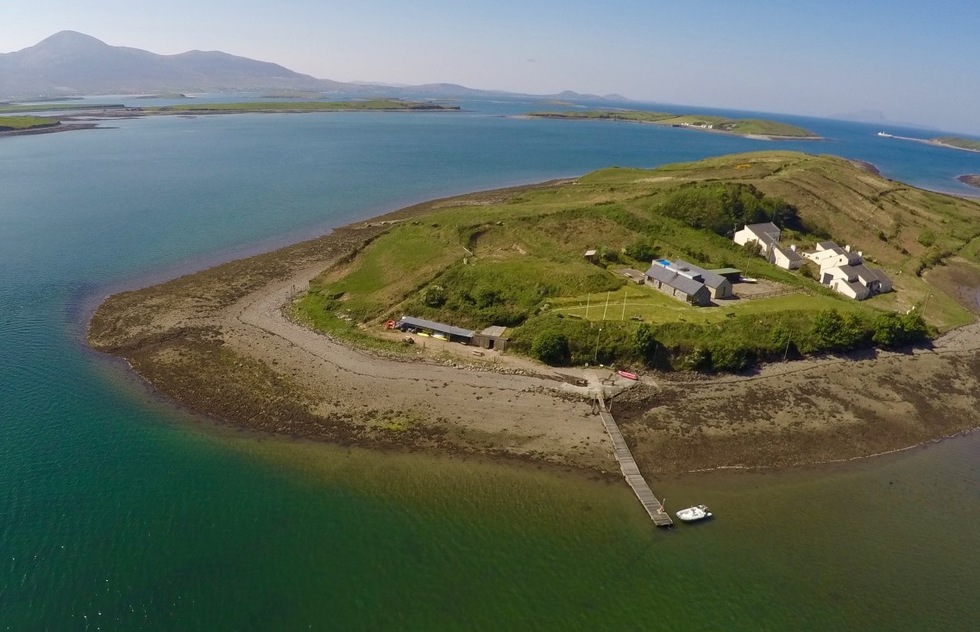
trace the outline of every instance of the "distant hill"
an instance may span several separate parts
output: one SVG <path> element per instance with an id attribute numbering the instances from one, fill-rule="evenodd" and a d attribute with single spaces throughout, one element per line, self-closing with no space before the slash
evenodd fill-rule
<path id="1" fill-rule="evenodd" d="M 294 72 L 282 66 L 215 51 L 191 51 L 176 55 L 160 55 L 134 48 L 111 46 L 93 37 L 72 31 L 62 31 L 35 45 L 16 52 L 0 54 L 0 95 L 14 97 L 109 93 L 134 93 L 164 91 L 209 91 L 263 89 L 298 89 L 330 90 L 345 85 Z"/>
<path id="2" fill-rule="evenodd" d="M 493 90 L 477 90 L 454 84 L 442 83 L 417 86 L 398 86 L 363 83 L 344 83 L 297 73 L 277 64 L 255 60 L 217 51 L 191 51 L 175 55 L 161 55 L 135 48 L 109 45 L 89 35 L 67 30 L 53 35 L 33 46 L 12 53 L 0 53 L 0 98 L 52 97 L 97 94 L 131 94 L 163 92 L 260 91 L 264 90 L 325 92 L 367 97 L 443 98 L 529 96 Z M 607 98 L 566 92 L 560 98 L 598 100 Z"/>

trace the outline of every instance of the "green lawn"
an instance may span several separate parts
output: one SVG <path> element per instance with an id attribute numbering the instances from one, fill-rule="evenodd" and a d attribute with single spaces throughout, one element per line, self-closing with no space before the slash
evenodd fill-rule
<path id="1" fill-rule="evenodd" d="M 53 118 L 29 116 L 0 116 L 0 131 L 23 130 L 58 125 L 59 121 Z"/>
<path id="2" fill-rule="evenodd" d="M 836 308 L 839 312 L 862 312 L 873 313 L 876 309 L 872 303 L 853 301 L 816 292 L 794 291 L 789 294 L 750 300 L 741 299 L 718 301 L 718 306 L 706 307 L 695 307 L 664 294 L 656 289 L 631 283 L 619 290 L 582 296 L 568 297 L 552 301 L 552 307 L 555 312 L 585 319 L 593 322 L 635 320 L 655 325 L 676 322 L 704 324 L 725 322 L 730 317 L 736 315 L 767 314 L 784 311 L 817 311 Z"/>

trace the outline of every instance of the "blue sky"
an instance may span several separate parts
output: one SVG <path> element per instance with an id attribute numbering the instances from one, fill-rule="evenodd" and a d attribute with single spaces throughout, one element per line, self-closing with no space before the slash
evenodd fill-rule
<path id="1" fill-rule="evenodd" d="M 472 2 L 465 0 L 374 0 L 366 3 L 328 0 L 280 0 L 274 3 L 243 0 L 169 0 L 161 4 L 125 0 L 34 0 L 6 6 L 0 26 L 0 52 L 19 50 L 63 29 L 78 30 L 112 44 L 137 47 L 168 55 L 194 49 L 219 50 L 281 64 L 300 72 L 327 79 L 412 84 L 446 82 L 480 88 L 544 94 L 566 90 L 602 94 L 615 93 L 645 101 L 827 116 L 871 110 L 882 112 L 890 121 L 915 123 L 980 135 L 980 3 L 976 0 L 825 0 L 802 3 L 768 0 L 609 1 L 543 0 Z"/>

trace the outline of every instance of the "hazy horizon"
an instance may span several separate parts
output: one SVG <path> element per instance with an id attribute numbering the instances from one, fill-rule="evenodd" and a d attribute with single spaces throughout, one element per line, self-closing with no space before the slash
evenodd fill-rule
<path id="1" fill-rule="evenodd" d="M 13 52 L 31 46 L 59 31 L 74 29 L 112 45 L 139 48 L 163 55 L 196 50 L 216 50 L 278 64 L 321 79 L 388 84 L 454 83 L 473 88 L 531 94 L 553 94 L 566 90 L 600 95 L 617 94 L 639 101 L 828 117 L 880 111 L 888 121 L 980 135 L 980 118 L 975 114 L 980 91 L 971 68 L 980 49 L 974 29 L 980 21 L 980 5 L 964 0 L 948 0 L 941 9 L 910 0 L 855 2 L 832 0 L 810 6 L 785 6 L 759 0 L 746 0 L 737 6 L 716 0 L 693 3 L 620 1 L 600 6 L 580 1 L 502 2 L 476 8 L 439 0 L 420 0 L 410 5 L 383 0 L 366 5 L 288 0 L 274 6 L 217 0 L 204 6 L 184 0 L 157 6 L 102 0 L 82 6 L 62 0 L 41 0 L 8 9 L 0 26 L 0 51 Z"/>

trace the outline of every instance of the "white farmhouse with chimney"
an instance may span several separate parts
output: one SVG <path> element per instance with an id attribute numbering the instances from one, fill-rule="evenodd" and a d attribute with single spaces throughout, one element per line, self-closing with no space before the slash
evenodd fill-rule
<path id="1" fill-rule="evenodd" d="M 803 253 L 803 256 L 815 262 L 820 268 L 819 278 L 821 283 L 844 295 L 856 300 L 862 300 L 880 293 L 891 291 L 892 283 L 889 277 L 879 270 L 867 268 L 863 262 L 862 252 L 853 251 L 848 245 L 842 248 L 832 241 L 817 243 L 815 251 Z"/>
<path id="2" fill-rule="evenodd" d="M 743 229 L 736 232 L 733 237 L 735 243 L 743 246 L 750 243 L 759 243 L 761 254 L 767 261 L 781 268 L 789 270 L 798 269 L 804 262 L 803 258 L 797 253 L 794 246 L 787 248 L 779 245 L 780 230 L 776 225 L 770 222 L 746 225 Z"/>

